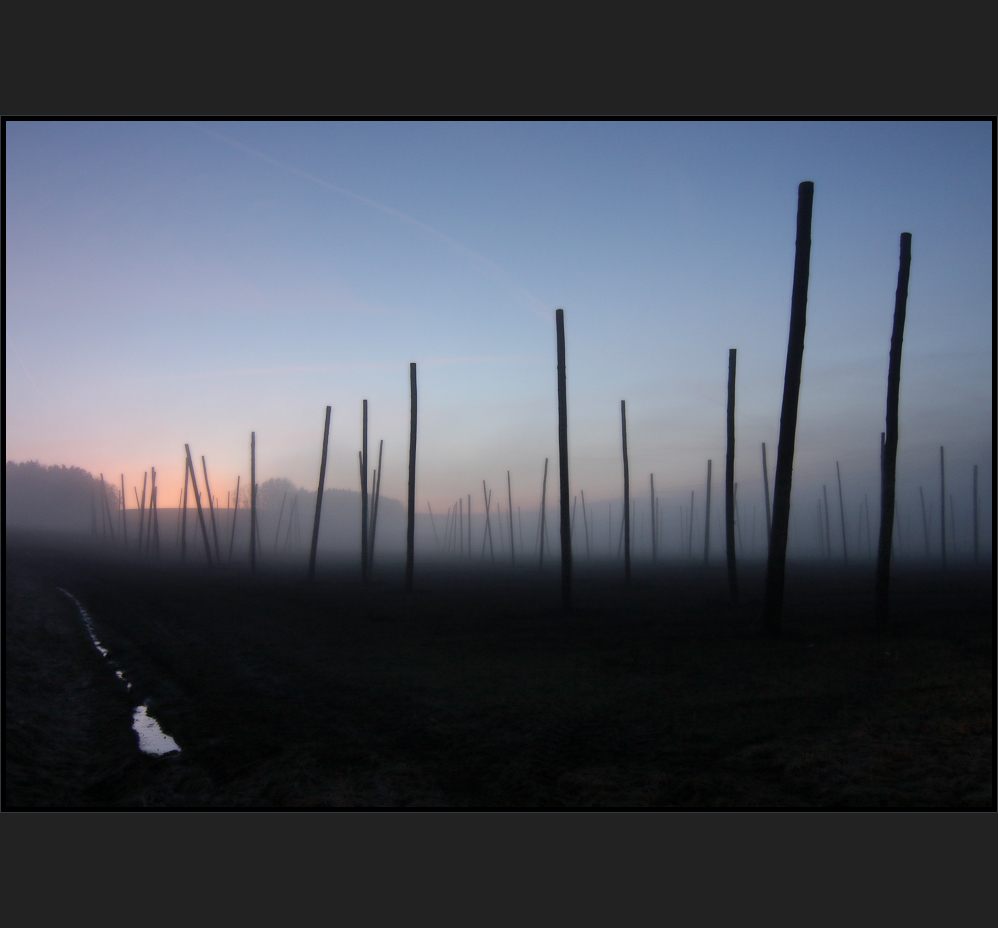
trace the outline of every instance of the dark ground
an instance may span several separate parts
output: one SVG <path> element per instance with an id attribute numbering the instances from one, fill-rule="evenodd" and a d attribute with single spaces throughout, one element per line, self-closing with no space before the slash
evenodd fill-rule
<path id="1" fill-rule="evenodd" d="M 301 575 L 187 568 L 101 558 L 37 536 L 8 534 L 5 556 L 5 808 L 214 807 L 466 807 L 993 808 L 994 609 L 991 568 L 895 566 L 892 589 L 893 629 L 888 637 L 873 632 L 873 567 L 789 565 L 784 633 L 773 640 L 757 631 L 763 579 L 760 565 L 740 568 L 743 606 L 729 607 L 724 567 L 644 566 L 626 588 L 618 565 L 593 571 L 581 560 L 576 567 L 574 614 L 561 614 L 557 572 L 433 569 L 417 564 L 417 590 L 408 597 L 401 589 L 403 570 L 389 567 L 365 589 L 355 568 L 324 572 L 310 588 Z M 130 714 L 141 701 L 180 745 L 182 753 L 156 757 L 139 753 Z M 91 643 L 76 607 L 56 587 L 70 591 L 91 614 L 98 637 L 135 687 L 129 694 Z"/>

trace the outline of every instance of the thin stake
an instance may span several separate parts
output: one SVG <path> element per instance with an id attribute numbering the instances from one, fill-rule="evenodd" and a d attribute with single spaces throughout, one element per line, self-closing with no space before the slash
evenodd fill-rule
<path id="1" fill-rule="evenodd" d="M 144 471 L 143 478 L 143 490 L 140 507 L 140 524 L 138 542 L 138 549 L 141 554 L 142 549 L 144 530 L 145 508 L 148 474 Z"/>
<path id="2" fill-rule="evenodd" d="M 925 545 L 925 550 L 926 558 L 928 559 L 930 555 L 929 537 L 928 524 L 923 487 L 921 485 L 918 490 L 920 490 L 921 506 L 923 518 L 923 526 Z"/>
<path id="3" fill-rule="evenodd" d="M 285 491 L 282 501 L 282 505 L 279 514 L 279 518 L 275 534 L 274 554 L 276 554 L 279 540 L 279 534 L 283 515 L 283 511 L 286 503 L 287 491 Z"/>
<path id="4" fill-rule="evenodd" d="M 769 488 L 768 471 L 766 457 L 766 445 L 762 442 L 762 451 L 763 469 L 766 513 L 767 545 L 768 548 L 771 532 L 771 514 Z"/>
<path id="5" fill-rule="evenodd" d="M 324 485 L 331 417 L 331 406 L 327 405 L 325 413 L 324 428 L 319 477 L 310 551 L 308 578 L 310 582 L 314 580 L 316 555 L 320 523 L 321 510 L 324 492 Z"/>
<path id="6" fill-rule="evenodd" d="M 840 503 L 840 508 L 843 548 L 844 562 L 848 564 L 848 559 L 846 543 L 846 533 L 843 495 L 840 471 L 839 462 L 836 462 L 836 466 Z"/>
<path id="7" fill-rule="evenodd" d="M 150 484 L 150 499 L 149 524 L 147 533 L 146 552 L 147 557 L 151 552 L 152 548 L 153 528 L 155 515 L 154 502 L 154 498 L 156 490 L 155 481 L 155 469 L 151 467 L 150 472 L 151 477 Z"/>
<path id="8" fill-rule="evenodd" d="M 362 579 L 366 583 L 369 571 L 368 512 L 368 401 L 364 399 L 362 405 L 362 449 L 360 453 L 361 503 L 361 557 Z"/>
<path id="9" fill-rule="evenodd" d="M 186 522 L 188 498 L 188 486 L 190 473 L 188 463 L 185 457 L 185 466 L 184 464 L 185 473 L 183 495 L 181 530 L 181 564 L 185 563 L 186 549 Z"/>
<path id="10" fill-rule="evenodd" d="M 590 542 L 588 528 L 588 524 L 584 494 L 584 489 L 581 493 L 583 512 L 585 536 L 586 537 L 587 559 L 591 561 L 591 555 Z"/>
<path id="11" fill-rule="evenodd" d="M 564 310 L 559 308 L 556 313 L 558 418 L 560 499 L 561 507 L 561 577 L 563 610 L 571 609 L 572 555 L 572 543 L 569 499 L 570 495 L 567 426 L 567 383 Z"/>
<path id="12" fill-rule="evenodd" d="M 622 531 L 624 542 L 625 580 L 629 582 L 631 577 L 630 550 L 630 524 L 629 520 L 630 510 L 629 483 L 629 467 L 627 447 L 626 418 L 626 412 L 625 401 L 621 400 L 622 453 L 623 461 L 624 489 L 624 497 L 622 523 Z"/>
<path id="13" fill-rule="evenodd" d="M 251 508 L 250 543 L 250 566 L 251 572 L 255 572 L 256 566 L 256 547 L 258 531 L 256 509 L 257 485 L 255 478 L 255 432 L 251 432 Z"/>
<path id="14" fill-rule="evenodd" d="M 511 565 L 515 567 L 515 556 L 513 538 L 514 539 L 512 513 L 511 490 L 511 484 L 510 473 L 508 469 L 507 474 L 508 495 L 509 511 L 509 524 L 511 551 Z"/>
<path id="15" fill-rule="evenodd" d="M 734 463 L 735 457 L 735 405 L 736 349 L 730 348 L 729 353 L 727 409 L 726 422 L 725 497 L 725 526 L 727 562 L 729 586 L 732 602 L 737 604 L 739 600 L 736 564 L 735 537 Z"/>
<path id="16" fill-rule="evenodd" d="M 541 509 L 539 525 L 539 547 L 540 553 L 539 564 L 539 568 L 543 568 L 545 528 L 546 490 L 546 482 L 548 467 L 548 458 L 545 458 L 544 472 L 543 476 Z"/>
<path id="17" fill-rule="evenodd" d="M 209 501 L 210 516 L 216 557 L 217 561 L 221 564 L 221 558 L 219 549 L 218 540 L 214 510 L 213 499 L 210 489 L 206 466 L 205 457 L 202 455 L 202 462 L 205 481 L 206 491 Z"/>
<path id="18" fill-rule="evenodd" d="M 104 500 L 108 527 L 110 534 L 112 546 L 115 546 L 115 537 L 113 529 L 113 522 L 107 497 L 107 491 L 102 473 L 100 476 L 101 484 L 102 496 Z"/>
<path id="19" fill-rule="evenodd" d="M 417 425 L 417 370 L 415 362 L 410 362 L 410 393 L 411 397 L 408 490 L 407 545 L 406 568 L 406 587 L 407 591 L 411 590 L 414 564 L 415 493 Z"/>
<path id="20" fill-rule="evenodd" d="M 826 541 L 826 548 L 828 560 L 831 560 L 832 555 L 830 539 L 830 520 L 828 511 L 827 490 L 827 486 L 823 484 L 824 510 L 825 521 Z"/>
<path id="21" fill-rule="evenodd" d="M 199 522 L 201 528 L 205 551 L 209 567 L 213 564 L 206 527 L 201 504 L 199 491 L 196 482 L 196 477 L 193 466 L 189 445 L 185 444 L 189 467 L 191 475 L 191 481 L 197 507 Z"/>
<path id="22" fill-rule="evenodd" d="M 704 566 L 708 566 L 709 560 L 710 520 L 711 482 L 712 462 L 709 458 L 708 462 L 707 475 L 706 498 L 705 525 L 704 546 Z"/>
<path id="23" fill-rule="evenodd" d="M 379 451 L 378 468 L 375 475 L 374 496 L 370 541 L 369 569 L 373 569 L 373 564 L 375 537 L 379 502 L 380 498 L 380 490 L 383 450 L 383 439 L 380 440 Z"/>
<path id="24" fill-rule="evenodd" d="M 881 512 L 876 582 L 876 600 L 878 624 L 882 630 L 889 622 L 889 594 L 890 564 L 895 516 L 896 472 L 898 437 L 898 419 L 900 368 L 911 258 L 911 233 L 902 233 L 900 237 L 900 255 L 889 363 L 887 393 L 886 432 L 882 440 Z"/>
<path id="25" fill-rule="evenodd" d="M 233 508 L 233 512 L 232 521 L 230 541 L 229 562 L 232 561 L 233 550 L 236 519 L 239 506 L 239 484 L 240 478 L 237 474 L 237 485 L 235 497 L 235 504 Z"/>
<path id="26" fill-rule="evenodd" d="M 773 520 L 768 561 L 764 612 L 767 627 L 771 634 L 779 631 L 782 617 L 786 556 L 789 527 L 792 474 L 804 340 L 811 243 L 811 224 L 814 184 L 808 181 L 799 184 L 796 241 L 790 327 L 776 470 L 774 481 Z"/>
<path id="27" fill-rule="evenodd" d="M 127 549 L 127 541 L 126 498 L 123 473 L 121 475 L 121 501 L 122 523 L 123 547 Z"/>
<path id="28" fill-rule="evenodd" d="M 657 545 L 656 522 L 654 482 L 654 476 L 650 473 L 650 488 L 651 510 L 651 529 L 652 559 L 653 563 L 657 561 Z"/>

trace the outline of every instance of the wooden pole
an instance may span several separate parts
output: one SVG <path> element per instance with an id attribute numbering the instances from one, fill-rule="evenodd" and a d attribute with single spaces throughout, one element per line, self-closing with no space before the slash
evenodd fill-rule
<path id="1" fill-rule="evenodd" d="M 655 503 L 654 482 L 653 474 L 650 474 L 651 536 L 652 558 L 654 564 L 657 560 L 657 544 L 656 521 Z"/>
<path id="2" fill-rule="evenodd" d="M 827 491 L 827 486 L 823 485 L 824 512 L 826 539 L 826 550 L 828 559 L 831 560 L 832 556 L 832 552 L 830 540 L 830 520 L 828 508 Z"/>
<path id="3" fill-rule="evenodd" d="M 221 558 L 220 554 L 214 509 L 213 498 L 210 490 L 209 479 L 207 473 L 205 457 L 202 456 L 203 473 L 205 478 L 206 494 L 208 495 L 211 525 L 216 557 L 216 560 L 221 564 Z"/>
<path id="4" fill-rule="evenodd" d="M 733 603 L 737 604 L 739 600 L 736 563 L 735 534 L 734 464 L 735 456 L 735 405 L 736 349 L 730 348 L 729 354 L 726 427 L 725 488 L 725 524 L 727 567 L 730 595 Z"/>
<path id="5" fill-rule="evenodd" d="M 764 613 L 766 627 L 770 633 L 778 632 L 781 624 L 784 590 L 786 555 L 789 527 L 792 474 L 805 329 L 811 243 L 811 225 L 814 185 L 810 181 L 799 184 L 796 241 L 790 327 L 776 470 L 774 482 L 773 518 L 768 559 Z"/>
<path id="6" fill-rule="evenodd" d="M 140 510 L 140 523 L 138 541 L 138 549 L 141 554 L 142 550 L 144 533 L 145 507 L 148 475 L 145 471 L 143 477 L 143 492 L 141 497 Z"/>
<path id="7" fill-rule="evenodd" d="M 366 583 L 369 571 L 368 520 L 368 401 L 364 399 L 362 405 L 362 446 L 360 462 L 361 492 L 361 558 L 362 580 Z"/>
<path id="8" fill-rule="evenodd" d="M 467 549 L 469 560 L 473 557 L 472 541 L 472 520 L 471 516 L 472 510 L 472 499 L 470 493 L 467 496 Z"/>
<path id="9" fill-rule="evenodd" d="M 257 484 L 255 478 L 255 432 L 251 432 L 251 500 L 250 549 L 250 566 L 251 572 L 255 572 L 256 564 L 257 519 L 256 508 Z"/>
<path id="10" fill-rule="evenodd" d="M 181 530 L 181 564 L 185 563 L 186 553 L 186 522 L 188 498 L 189 468 L 185 457 L 185 463 L 184 467 L 185 471 L 183 495 Z"/>
<path id="11" fill-rule="evenodd" d="M 324 429 L 316 504 L 313 523 L 313 529 L 310 549 L 309 568 L 308 578 L 310 582 L 314 580 L 317 548 L 321 512 L 324 490 L 324 485 L 331 415 L 331 406 L 327 405 L 325 413 Z"/>
<path id="12" fill-rule="evenodd" d="M 705 523 L 704 550 L 704 566 L 708 566 L 709 560 L 710 520 L 711 485 L 712 469 L 712 461 L 709 458 L 707 472 Z"/>
<path id="13" fill-rule="evenodd" d="M 563 610 L 571 609 L 572 555 L 572 540 L 571 535 L 569 473 L 567 426 L 567 383 L 564 310 L 559 308 L 556 312 L 557 363 L 559 467 L 561 516 L 561 577 Z"/>
<path id="14" fill-rule="evenodd" d="M 688 558 L 692 560 L 694 513 L 695 489 L 691 493 L 691 502 L 688 520 L 687 519 L 689 533 Z"/>
<path id="15" fill-rule="evenodd" d="M 973 539 L 974 561 L 977 565 L 979 557 L 978 526 L 978 465 L 973 465 Z"/>
<path id="16" fill-rule="evenodd" d="M 121 474 L 121 501 L 122 523 L 123 548 L 127 548 L 127 525 L 126 514 L 127 508 L 123 474 Z"/>
<path id="17" fill-rule="evenodd" d="M 844 504 L 839 462 L 837 460 L 836 466 L 838 486 L 840 502 L 840 510 L 842 534 L 844 562 L 848 565 L 848 559 L 846 541 L 846 533 L 844 513 Z"/>
<path id="18" fill-rule="evenodd" d="M 624 486 L 624 495 L 622 529 L 624 544 L 625 580 L 629 582 L 631 578 L 630 547 L 630 526 L 629 467 L 627 445 L 626 418 L 626 410 L 625 401 L 621 400 L 622 449 Z"/>
<path id="19" fill-rule="evenodd" d="M 890 564 L 895 516 L 896 472 L 898 437 L 898 420 L 900 369 L 911 259 L 911 233 L 902 233 L 900 237 L 900 255 L 889 363 L 887 390 L 886 431 L 883 439 L 881 509 L 876 581 L 876 604 L 879 627 L 885 629 L 889 621 L 889 594 Z"/>
<path id="20" fill-rule="evenodd" d="M 588 524 L 584 494 L 584 490 L 581 491 L 584 523 L 584 527 L 586 539 L 587 555 L 587 560 L 591 560 L 591 554 L 590 541 L 588 529 Z"/>
<path id="21" fill-rule="evenodd" d="M 203 514 L 203 510 L 201 504 L 199 491 L 196 482 L 196 477 L 193 466 L 189 445 L 185 444 L 185 448 L 187 455 L 191 476 L 191 482 L 195 497 L 195 501 L 197 506 L 198 516 L 202 534 L 208 566 L 211 567 L 213 564 L 206 526 Z"/>
<path id="22" fill-rule="evenodd" d="M 541 509 L 539 525 L 539 548 L 540 552 L 539 567 L 543 569 L 544 544 L 545 530 L 546 488 L 546 482 L 548 467 L 548 458 L 545 458 L 544 472 L 543 476 Z"/>
<path id="23" fill-rule="evenodd" d="M 945 482 L 944 459 L 944 448 L 940 445 L 940 482 L 941 524 L 940 529 L 942 564 L 945 571 L 947 565 L 946 542 L 945 532 L 946 526 L 945 512 L 946 510 L 945 503 Z"/>
<path id="24" fill-rule="evenodd" d="M 486 484 L 483 479 L 483 497 L 486 508 L 486 519 L 485 528 L 483 532 L 483 544 L 481 558 L 484 561 L 485 546 L 487 540 L 488 542 L 493 563 L 495 559 L 490 526 L 490 498 L 491 494 L 486 489 Z"/>
<path id="25" fill-rule="evenodd" d="M 771 525 L 772 523 L 771 516 L 768 471 L 766 457 L 766 448 L 765 443 L 762 443 L 762 451 L 763 469 L 766 513 L 767 545 L 768 549 L 771 533 Z"/>
<path id="26" fill-rule="evenodd" d="M 458 556 L 463 558 L 464 550 L 464 523 L 463 498 L 459 498 L 458 507 L 458 544 L 459 542 Z"/>
<path id="27" fill-rule="evenodd" d="M 155 513 L 154 502 L 154 498 L 156 490 L 155 479 L 155 469 L 150 467 L 150 496 L 149 521 L 147 533 L 146 552 L 147 557 L 151 553 L 153 544 L 153 537 Z"/>
<path id="28" fill-rule="evenodd" d="M 373 568 L 374 549 L 379 500 L 380 500 L 380 490 L 383 448 L 383 439 L 380 440 L 379 451 L 378 468 L 375 476 L 370 538 L 369 571 Z"/>
<path id="29" fill-rule="evenodd" d="M 508 469 L 507 474 L 509 522 L 509 528 L 511 543 L 511 566 L 515 566 L 515 555 L 513 537 L 512 503 L 511 498 L 511 483 L 510 472 Z M 975 467 L 975 488 L 976 486 L 976 465 Z"/>
<path id="30" fill-rule="evenodd" d="M 236 520 L 239 504 L 239 484 L 240 478 L 237 474 L 237 485 L 235 497 L 235 504 L 233 508 L 233 512 L 232 521 L 230 541 L 229 562 L 233 561 L 232 560 Z"/>
<path id="31" fill-rule="evenodd" d="M 279 534 L 283 516 L 283 512 L 286 503 L 287 491 L 285 491 L 282 501 L 282 505 L 279 514 L 279 518 L 275 533 L 274 553 L 276 554 L 279 541 Z"/>
<path id="32" fill-rule="evenodd" d="M 155 472 L 153 468 L 153 496 L 152 500 L 153 510 L 153 521 L 154 541 L 155 555 L 157 559 L 160 557 L 160 541 L 158 527 L 158 490 L 155 485 Z"/>
<path id="33" fill-rule="evenodd" d="M 414 562 L 415 497 L 417 430 L 417 368 L 415 362 L 410 362 L 410 426 L 407 523 L 406 584 L 407 592 L 412 590 Z"/>

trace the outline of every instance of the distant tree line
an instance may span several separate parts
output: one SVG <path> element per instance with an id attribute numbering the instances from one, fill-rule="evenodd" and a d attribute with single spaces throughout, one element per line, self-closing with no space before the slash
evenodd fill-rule
<path id="1" fill-rule="evenodd" d="M 35 461 L 19 462 L 7 461 L 5 473 L 5 527 L 35 528 L 90 533 L 96 515 L 97 526 L 101 527 L 101 480 L 81 468 L 54 465 L 46 467 Z M 120 504 L 120 489 L 114 482 L 116 475 L 105 482 L 104 489 L 111 512 L 116 515 Z"/>

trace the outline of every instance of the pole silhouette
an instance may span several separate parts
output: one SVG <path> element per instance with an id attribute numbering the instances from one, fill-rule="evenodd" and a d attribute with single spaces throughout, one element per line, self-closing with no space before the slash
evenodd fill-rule
<path id="1" fill-rule="evenodd" d="M 560 486 L 561 522 L 561 580 L 563 609 L 568 610 L 571 606 L 572 552 L 571 525 L 569 499 L 569 473 L 567 427 L 567 385 L 564 310 L 559 308 L 556 313 L 558 403 L 559 472 Z"/>
<path id="2" fill-rule="evenodd" d="M 848 564 L 848 559 L 846 543 L 846 533 L 844 511 L 844 505 L 842 488 L 839 462 L 836 462 L 836 466 L 840 504 L 840 510 L 842 534 L 843 546 L 844 562 Z"/>
<path id="3" fill-rule="evenodd" d="M 308 578 L 310 582 L 314 580 L 317 546 L 320 523 L 320 519 L 324 490 L 324 485 L 331 415 L 331 406 L 326 405 L 324 429 L 320 468 L 319 479 L 310 551 Z M 237 506 L 238 504 L 238 483 L 237 485 Z"/>
<path id="4" fill-rule="evenodd" d="M 213 499 L 211 494 L 207 472 L 205 457 L 202 455 L 202 462 L 205 480 L 206 492 L 208 495 L 210 515 L 215 552 L 217 561 L 221 563 L 214 511 Z M 153 490 L 155 487 L 155 478 L 153 475 Z"/>
<path id="5" fill-rule="evenodd" d="M 512 512 L 511 489 L 511 483 L 510 472 L 507 471 L 509 522 L 511 553 L 511 566 L 515 566 L 515 556 L 513 540 L 513 527 Z"/>
<path id="6" fill-rule="evenodd" d="M 895 516 L 896 472 L 898 437 L 898 418 L 900 369 L 911 259 L 911 233 L 902 233 L 900 237 L 900 255 L 888 373 L 886 427 L 882 444 L 881 514 L 875 592 L 878 624 L 883 630 L 889 622 L 889 594 L 890 564 Z"/>
<path id="7" fill-rule="evenodd" d="M 774 482 L 773 518 L 768 559 L 764 613 L 767 629 L 772 633 L 778 632 L 781 624 L 785 577 L 786 551 L 788 538 L 793 464 L 805 329 L 811 243 L 811 224 L 814 187 L 813 182 L 805 181 L 798 186 L 797 226 L 790 326 L 776 470 Z"/>
<path id="8" fill-rule="evenodd" d="M 621 400 L 622 449 L 624 484 L 624 501 L 622 521 L 622 529 L 624 545 L 625 579 L 630 582 L 631 575 L 630 552 L 630 529 L 629 474 L 626 425 L 626 410 L 625 401 Z"/>
<path id="9" fill-rule="evenodd" d="M 946 544 L 945 529 L 946 531 L 945 506 L 945 482 L 944 459 L 944 449 L 940 445 L 940 476 L 941 528 L 941 546 L 942 564 L 945 571 L 947 565 Z"/>
<path id="10" fill-rule="evenodd" d="M 230 540 L 229 562 L 233 561 L 232 560 L 236 520 L 239 506 L 239 493 L 240 477 L 237 475 L 237 485 L 235 497 L 235 504 L 233 508 L 233 513 Z"/>
<path id="11" fill-rule="evenodd" d="M 185 449 L 191 477 L 191 484 L 194 491 L 196 505 L 208 564 L 210 568 L 213 563 L 206 526 L 203 514 L 199 491 L 196 482 L 196 475 L 193 466 L 189 445 L 185 444 Z"/>
<path id="12" fill-rule="evenodd" d="M 704 543 L 704 566 L 707 567 L 709 560 L 710 520 L 711 485 L 712 469 L 712 460 L 708 459 L 706 495 L 705 530 Z"/>
<path id="13" fill-rule="evenodd" d="M 256 504 L 257 492 L 257 484 L 255 478 L 255 432 L 251 432 L 251 514 L 250 537 L 250 565 L 251 573 L 255 572 L 256 564 L 256 545 L 258 529 L 257 524 Z"/>
<path id="14" fill-rule="evenodd" d="M 539 561 L 539 568 L 543 568 L 544 545 L 546 524 L 545 526 L 546 504 L 546 483 L 549 459 L 545 457 L 545 461 L 542 486 L 542 492 L 541 511 L 539 525 L 539 550 L 540 554 Z"/>
<path id="15" fill-rule="evenodd" d="M 735 442 L 735 401 L 736 349 L 732 348 L 729 352 L 727 407 L 726 426 L 727 435 L 725 469 L 725 509 L 727 565 L 730 595 L 733 603 L 737 604 L 739 600 L 737 576 L 735 544 L 735 500 L 734 477 Z"/>
<path id="16" fill-rule="evenodd" d="M 408 486 L 407 538 L 406 571 L 406 590 L 411 592 L 413 579 L 414 559 L 415 492 L 417 425 L 417 370 L 415 362 L 410 362 L 410 393 L 411 397 Z"/>
<path id="17" fill-rule="evenodd" d="M 771 535 L 771 515 L 769 485 L 765 443 L 762 443 L 762 453 L 766 516 L 767 540 L 767 548 L 769 543 Z"/>

